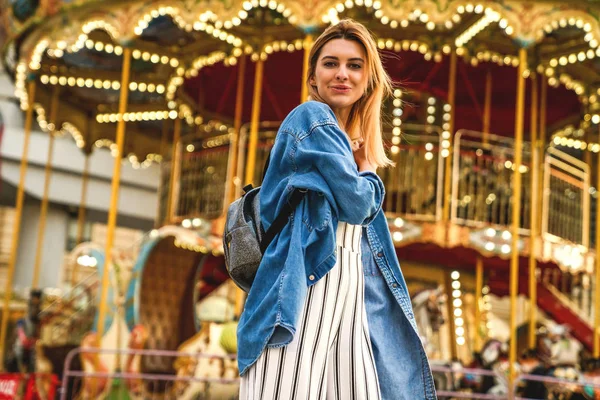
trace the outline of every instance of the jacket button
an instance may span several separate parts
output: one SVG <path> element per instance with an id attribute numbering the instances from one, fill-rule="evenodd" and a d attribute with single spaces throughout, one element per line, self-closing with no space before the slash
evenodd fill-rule
<path id="1" fill-rule="evenodd" d="M 393 288 L 397 288 L 398 286 L 398 284 L 397 283 L 393 283 L 392 286 Z"/>
<path id="2" fill-rule="evenodd" d="M 314 281 L 315 280 L 315 276 L 314 275 L 310 275 L 309 278 L 310 281 Z"/>
<path id="3" fill-rule="evenodd" d="M 377 255 L 377 257 L 383 257 L 383 253 L 382 252 L 378 252 Z"/>

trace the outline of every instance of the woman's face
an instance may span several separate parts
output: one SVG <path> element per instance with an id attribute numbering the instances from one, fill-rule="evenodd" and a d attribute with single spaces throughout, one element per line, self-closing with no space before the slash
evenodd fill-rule
<path id="1" fill-rule="evenodd" d="M 364 48 L 356 41 L 341 39 L 332 39 L 321 48 L 314 75 L 310 81 L 311 85 L 316 86 L 317 92 L 336 114 L 340 118 L 345 122 L 353 104 L 365 93 L 367 83 L 366 56 Z"/>

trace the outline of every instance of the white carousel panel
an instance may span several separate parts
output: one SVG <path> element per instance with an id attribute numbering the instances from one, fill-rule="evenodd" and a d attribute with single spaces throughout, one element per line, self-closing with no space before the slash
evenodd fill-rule
<path id="1" fill-rule="evenodd" d="M 122 184 L 119 195 L 119 215 L 127 215 L 153 221 L 157 205 L 157 194 L 154 188 L 143 189 Z M 81 177 L 72 173 L 54 169 L 52 176 L 52 181 L 49 198 L 49 202 L 75 206 L 79 205 L 81 194 Z M 93 209 L 107 211 L 107 205 L 110 204 L 111 184 L 109 180 L 100 180 L 92 178 L 88 184 L 87 207 Z M 44 170 L 43 165 L 29 165 L 25 187 L 26 193 L 36 198 L 41 198 L 44 185 Z M 14 161 L 3 162 L 3 167 L 1 171 L 2 179 L 17 187 L 19 179 L 19 164 Z"/>

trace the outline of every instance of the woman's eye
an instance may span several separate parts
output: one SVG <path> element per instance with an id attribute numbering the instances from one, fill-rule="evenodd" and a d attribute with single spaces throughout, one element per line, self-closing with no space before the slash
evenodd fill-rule
<path id="1" fill-rule="evenodd" d="M 363 67 L 359 64 L 350 64 L 350 68 L 355 69 L 359 69 Z"/>
<path id="2" fill-rule="evenodd" d="M 324 65 L 326 67 L 334 67 L 335 65 L 335 63 L 333 62 L 325 62 Z"/>

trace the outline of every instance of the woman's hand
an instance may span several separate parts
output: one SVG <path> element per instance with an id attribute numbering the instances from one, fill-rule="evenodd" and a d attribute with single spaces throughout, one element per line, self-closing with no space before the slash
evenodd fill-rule
<path id="1" fill-rule="evenodd" d="M 366 155 L 366 146 L 364 146 L 364 142 L 361 140 L 357 141 L 352 141 L 352 147 L 354 158 L 360 172 L 367 171 L 371 172 L 376 173 L 377 168 L 368 161 Z"/>

